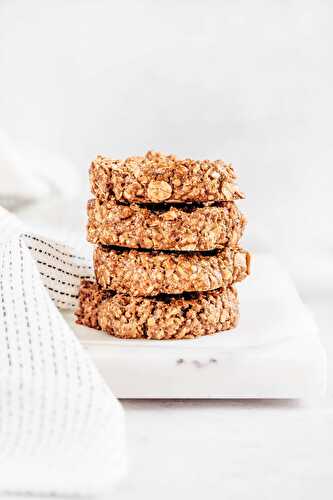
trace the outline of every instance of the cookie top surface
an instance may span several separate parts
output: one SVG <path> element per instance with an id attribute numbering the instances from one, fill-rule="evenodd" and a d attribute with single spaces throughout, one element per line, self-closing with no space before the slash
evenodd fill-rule
<path id="1" fill-rule="evenodd" d="M 113 197 L 118 201 L 142 203 L 182 203 L 228 201 L 244 198 L 236 183 L 236 176 L 232 165 L 220 160 L 211 161 L 207 160 L 178 159 L 174 156 L 149 151 L 143 156 L 130 157 L 124 160 L 118 160 L 99 155 L 92 163 L 90 169 L 90 181 L 92 193 L 100 200 L 107 200 Z"/>

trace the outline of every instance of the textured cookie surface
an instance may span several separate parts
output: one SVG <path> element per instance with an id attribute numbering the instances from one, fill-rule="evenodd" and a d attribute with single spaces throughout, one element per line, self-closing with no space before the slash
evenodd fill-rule
<path id="1" fill-rule="evenodd" d="M 95 199 L 88 201 L 88 217 L 87 238 L 89 242 L 96 244 L 122 246 L 132 248 L 142 248 L 160 250 L 178 250 L 201 251 L 210 250 L 227 246 L 235 247 L 243 233 L 246 221 L 234 202 L 221 202 L 213 206 L 155 206 L 129 205 L 118 203 L 113 199 L 103 203 Z"/>
<path id="2" fill-rule="evenodd" d="M 80 303 L 76 314 L 78 323 L 102 330 L 112 335 L 123 338 L 142 338 L 159 340 L 166 339 L 178 339 L 193 338 L 231 329 L 236 326 L 239 315 L 237 293 L 233 287 L 207 292 L 189 294 L 182 296 L 159 296 L 155 298 L 149 298 L 137 297 L 101 291 L 97 284 L 90 281 L 83 281 L 80 290 Z"/>
<path id="3" fill-rule="evenodd" d="M 183 253 L 152 251 L 144 251 L 96 247 L 94 254 L 94 263 L 96 280 L 102 288 L 135 296 L 153 296 L 161 294 L 179 294 L 185 292 L 207 291 L 219 288 L 225 288 L 236 282 L 242 281 L 249 274 L 250 254 L 241 248 L 226 248 L 222 250 L 203 253 Z"/>
<path id="4" fill-rule="evenodd" d="M 161 203 L 180 202 L 185 203 L 198 202 L 227 201 L 239 199 L 244 197 L 236 183 L 236 177 L 232 166 L 220 160 L 212 161 L 205 160 L 199 161 L 188 159 L 180 160 L 173 156 L 152 152 L 148 152 L 144 157 L 130 157 L 125 160 L 116 160 L 98 155 L 92 163 L 90 169 L 90 183 L 93 194 L 99 199 L 104 201 L 113 197 L 119 201 L 146 203 Z"/>

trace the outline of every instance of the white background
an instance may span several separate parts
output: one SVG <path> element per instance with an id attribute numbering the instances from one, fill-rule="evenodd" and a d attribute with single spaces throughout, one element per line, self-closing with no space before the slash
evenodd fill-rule
<path id="1" fill-rule="evenodd" d="M 63 154 L 80 168 L 82 177 L 86 181 L 88 165 L 97 152 L 119 157 L 144 153 L 148 148 L 201 158 L 221 158 L 232 161 L 239 174 L 240 186 L 248 195 L 242 206 L 250 221 L 248 229 L 249 243 L 270 247 L 291 265 L 300 251 L 331 250 L 333 245 L 332 222 L 333 145 L 332 138 L 333 93 L 332 44 L 333 3 L 328 1 L 155 1 L 58 0 L 54 1 L 31 0 L 27 2 L 3 0 L 0 4 L 0 125 L 18 145 L 29 144 Z"/>
<path id="2" fill-rule="evenodd" d="M 239 175 L 240 186 L 247 194 L 247 200 L 240 203 L 249 220 L 246 246 L 255 250 L 269 248 L 283 259 L 296 280 L 302 295 L 316 316 L 329 361 L 333 357 L 332 326 L 333 235 L 332 224 L 333 144 L 332 140 L 333 88 L 332 46 L 333 40 L 333 1 L 283 1 L 95 0 L 0 0 L 0 126 L 22 151 L 29 147 L 55 152 L 74 162 L 86 187 L 89 162 L 99 153 L 122 157 L 152 149 L 198 158 L 221 158 L 232 161 Z M 214 401 L 210 402 L 125 402 L 131 470 L 129 478 L 116 498 L 215 498 L 233 500 L 257 498 L 307 500 L 332 498 L 332 443 L 333 401 L 332 370 L 329 362 L 328 397 L 317 406 L 303 407 L 303 403 Z M 65 221 L 47 200 L 40 214 L 40 221 L 53 213 L 53 223 L 59 225 Z M 46 154 L 45 168 L 58 175 L 56 162 L 50 163 Z M 66 218 L 75 218 L 69 202 L 66 206 Z M 321 290 L 324 281 L 330 292 Z"/>

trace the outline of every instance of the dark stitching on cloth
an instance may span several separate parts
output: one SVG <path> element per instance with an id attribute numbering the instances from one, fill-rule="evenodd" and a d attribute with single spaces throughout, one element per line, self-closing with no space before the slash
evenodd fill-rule
<path id="1" fill-rule="evenodd" d="M 37 260 L 37 263 L 43 265 L 44 265 L 50 268 L 58 271 L 65 274 L 76 278 L 83 279 L 87 279 L 91 278 L 91 275 L 89 276 L 75 274 L 56 267 L 43 261 Z"/>
<path id="2" fill-rule="evenodd" d="M 46 285 L 46 288 L 51 291 L 57 293 L 61 294 L 59 295 L 67 296 L 73 298 L 78 298 L 78 295 L 68 294 L 70 293 L 59 291 L 60 290 L 56 290 Z"/>
<path id="3" fill-rule="evenodd" d="M 75 287 L 77 286 L 77 283 L 73 283 L 65 282 L 55 278 L 56 277 L 51 276 L 40 271 L 40 274 L 46 278 L 53 280 L 51 281 L 56 281 L 61 284 L 68 286 Z"/>
<path id="4" fill-rule="evenodd" d="M 7 313 L 5 305 L 5 298 L 3 285 L 4 267 L 4 261 L 5 255 L 3 251 L 2 268 L 1 277 L 0 281 L 1 293 L 2 297 L 1 302 L 2 304 L 3 318 L 5 333 L 5 337 L 7 349 L 7 356 L 9 367 L 13 366 L 12 365 L 12 358 L 10 348 L 9 338 L 8 334 L 8 330 Z"/>
<path id="5" fill-rule="evenodd" d="M 35 236 L 33 236 L 29 234 L 24 234 L 24 236 L 35 241 L 37 241 L 43 244 L 56 251 L 60 254 L 67 257 L 71 258 L 75 258 L 79 260 L 85 260 L 84 257 L 71 254 L 68 254 L 59 250 L 59 249 L 48 242 L 40 239 Z"/>
<path id="6" fill-rule="evenodd" d="M 50 304 L 47 300 L 45 305 L 47 313 L 47 317 L 49 328 L 50 338 L 51 348 L 51 352 L 53 364 L 54 371 L 55 375 L 58 375 L 57 359 L 56 354 L 54 338 L 54 330 L 50 312 Z"/>
<path id="7" fill-rule="evenodd" d="M 64 301 L 59 299 L 56 297 L 51 297 L 51 300 L 56 303 L 60 303 L 73 308 L 76 308 L 76 304 L 72 304 L 71 302 Z"/>
<path id="8" fill-rule="evenodd" d="M 9 263 L 9 273 L 10 289 L 12 293 L 11 300 L 12 305 L 13 309 L 14 322 L 13 326 L 14 326 L 17 344 L 17 351 L 20 352 L 18 365 L 21 370 L 23 369 L 22 354 L 22 350 L 20 342 L 20 333 L 18 325 L 18 319 L 16 310 L 15 293 L 13 283 L 13 264 L 12 251 L 13 250 L 9 249 L 9 256 L 10 254 Z"/>
<path id="9" fill-rule="evenodd" d="M 41 249 L 35 248 L 37 247 L 28 246 L 29 250 L 32 250 L 43 254 L 53 258 L 65 265 L 72 267 L 85 269 L 90 267 L 86 265 L 80 265 L 71 263 L 60 258 L 52 254 Z"/>
<path id="10" fill-rule="evenodd" d="M 25 319 L 27 331 L 28 340 L 29 344 L 30 355 L 31 365 L 31 370 L 33 374 L 35 371 L 35 362 L 33 353 L 32 349 L 31 326 L 28 315 L 28 307 L 26 299 L 23 276 L 24 271 L 23 266 L 23 252 L 22 241 L 20 238 L 18 241 L 19 245 L 20 259 L 20 273 L 21 289 L 22 297 L 24 305 Z"/>

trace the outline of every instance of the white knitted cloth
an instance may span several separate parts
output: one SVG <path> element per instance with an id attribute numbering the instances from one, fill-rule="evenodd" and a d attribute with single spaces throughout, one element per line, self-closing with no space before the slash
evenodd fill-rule
<path id="1" fill-rule="evenodd" d="M 113 485 L 125 472 L 124 423 L 122 408 L 109 389 L 55 306 L 66 308 L 75 308 L 80 277 L 91 275 L 91 270 L 82 257 L 63 245 L 26 233 L 16 218 L 0 207 L 0 492 L 25 494 L 90 495 L 108 492 Z"/>

